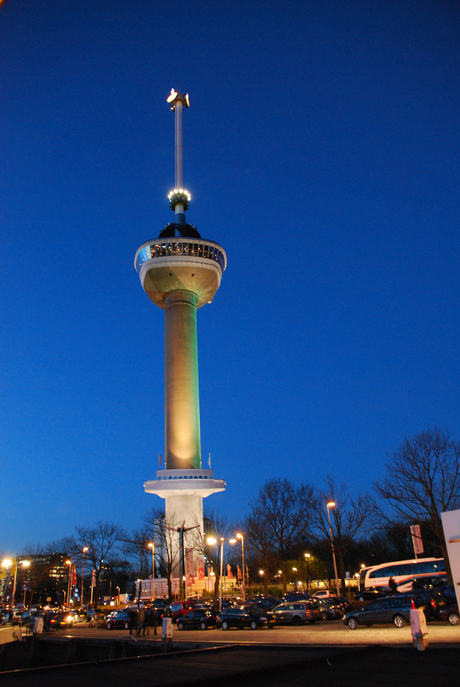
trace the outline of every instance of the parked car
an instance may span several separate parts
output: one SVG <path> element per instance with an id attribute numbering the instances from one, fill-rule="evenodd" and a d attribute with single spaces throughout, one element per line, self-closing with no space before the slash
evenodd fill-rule
<path id="1" fill-rule="evenodd" d="M 429 616 L 436 619 L 440 619 L 442 610 L 449 606 L 456 604 L 456 596 L 454 591 L 446 586 L 437 588 L 418 590 L 413 590 L 410 595 L 415 595 L 422 594 L 429 599 Z"/>
<path id="2" fill-rule="evenodd" d="M 48 622 L 48 629 L 58 629 L 65 626 L 65 615 L 60 611 L 48 611 L 47 616 L 45 613 L 44 622 L 44 626 L 47 618 Z"/>
<path id="3" fill-rule="evenodd" d="M 331 597 L 322 599 L 320 598 L 315 599 L 319 607 L 321 619 L 326 621 L 340 619 L 343 614 L 341 607 L 337 600 L 337 597 Z"/>
<path id="4" fill-rule="evenodd" d="M 328 598 L 335 595 L 337 593 L 330 590 L 319 590 L 315 592 L 314 592 L 312 596 L 316 599 L 317 598 Z"/>
<path id="5" fill-rule="evenodd" d="M 440 610 L 439 617 L 440 620 L 446 620 L 452 625 L 458 625 L 460 620 L 459 613 L 459 609 L 456 602 L 447 605 Z"/>
<path id="6" fill-rule="evenodd" d="M 130 611 L 127 609 L 116 611 L 113 615 L 111 613 L 106 619 L 106 627 L 110 630 L 116 628 L 122 628 L 129 629 L 130 623 Z"/>
<path id="7" fill-rule="evenodd" d="M 417 589 L 425 589 L 442 588 L 447 586 L 447 578 L 439 576 L 427 576 L 423 577 L 412 577 L 399 583 L 397 586 L 397 592 L 405 592 Z"/>
<path id="8" fill-rule="evenodd" d="M 339 606 L 340 606 L 342 613 L 345 613 L 352 609 L 352 605 L 349 600 L 345 597 L 339 596 L 341 597 L 330 597 L 334 599 L 335 599 Z"/>
<path id="9" fill-rule="evenodd" d="M 79 612 L 73 611 L 61 611 L 60 614 L 62 618 L 62 624 L 70 627 L 77 623 L 82 622 L 86 619 L 84 615 L 80 616 Z"/>
<path id="10" fill-rule="evenodd" d="M 281 603 L 281 599 L 269 596 L 256 595 L 256 596 L 249 597 L 246 601 L 247 604 L 255 605 L 259 607 L 263 610 L 271 611 L 277 606 Z"/>
<path id="11" fill-rule="evenodd" d="M 311 624 L 321 619 L 321 611 L 316 601 L 304 600 L 302 601 L 297 601 L 284 603 L 279 605 L 273 609 L 273 613 L 276 619 L 276 624 L 288 624 L 299 625 L 307 623 Z"/>
<path id="12" fill-rule="evenodd" d="M 189 613 L 177 619 L 177 626 L 178 630 L 191 629 L 198 629 L 205 630 L 211 627 L 215 624 L 215 619 L 214 615 L 210 610 L 202 608 L 198 608 L 187 612 Z"/>
<path id="13" fill-rule="evenodd" d="M 173 624 L 181 617 L 188 613 L 190 610 L 194 610 L 197 606 L 197 603 L 194 601 L 181 601 L 170 604 L 170 611 Z"/>
<path id="14" fill-rule="evenodd" d="M 287 601 L 285 602 L 292 601 L 303 600 L 311 598 L 311 594 L 305 591 L 292 591 L 285 594 L 284 593 L 283 599 L 279 600 L 279 604 L 282 601 Z"/>
<path id="15" fill-rule="evenodd" d="M 355 600 L 362 601 L 368 601 L 387 596 L 390 594 L 390 589 L 383 587 L 373 586 L 361 590 L 356 592 L 354 595 Z"/>
<path id="16" fill-rule="evenodd" d="M 266 612 L 254 606 L 242 606 L 240 607 L 232 607 L 222 610 L 216 617 L 216 626 L 228 631 L 229 627 L 235 627 L 239 628 L 250 627 L 253 631 L 260 627 L 274 627 L 276 620 L 273 613 Z"/>
<path id="17" fill-rule="evenodd" d="M 353 610 L 344 615 L 343 622 L 351 629 L 355 629 L 360 625 L 369 626 L 378 623 L 392 623 L 399 628 L 410 622 L 410 612 L 412 604 L 412 600 L 410 596 L 402 595 L 397 595 L 373 600 L 365 607 L 359 610 Z"/>

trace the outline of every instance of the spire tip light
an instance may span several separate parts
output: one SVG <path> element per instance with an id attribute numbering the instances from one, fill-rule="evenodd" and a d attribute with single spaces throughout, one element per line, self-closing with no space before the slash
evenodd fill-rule
<path id="1" fill-rule="evenodd" d="M 171 110 L 175 111 L 176 103 L 180 102 L 186 107 L 190 107 L 189 94 L 182 94 L 178 91 L 176 91 L 173 87 L 170 94 L 167 99 L 167 101 L 171 106 Z"/>

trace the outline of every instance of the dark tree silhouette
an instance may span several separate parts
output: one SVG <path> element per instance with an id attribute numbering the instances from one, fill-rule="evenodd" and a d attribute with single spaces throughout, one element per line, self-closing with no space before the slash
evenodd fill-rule
<path id="1" fill-rule="evenodd" d="M 448 575 L 452 582 L 441 518 L 441 512 L 454 510 L 460 508 L 460 443 L 452 440 L 449 432 L 435 428 L 425 430 L 411 439 L 406 439 L 399 449 L 390 457 L 386 465 L 387 476 L 381 481 L 375 483 L 375 489 L 378 495 L 391 506 L 397 518 L 411 524 L 421 522 L 433 534 L 433 542 L 445 558 Z"/>
<path id="2" fill-rule="evenodd" d="M 268 585 L 276 573 L 279 561 L 293 558 L 298 544 L 306 539 L 309 530 L 308 505 L 313 497 L 313 490 L 308 484 L 301 484 L 297 486 L 288 480 L 278 478 L 270 480 L 263 485 L 257 497 L 251 501 L 249 514 L 245 520 L 244 525 L 249 550 L 255 552 L 264 570 L 263 578 L 266 594 L 268 590 Z"/>

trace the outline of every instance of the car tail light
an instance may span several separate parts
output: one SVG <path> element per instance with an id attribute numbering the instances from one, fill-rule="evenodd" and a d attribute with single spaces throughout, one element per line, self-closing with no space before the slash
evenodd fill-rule
<path id="1" fill-rule="evenodd" d="M 435 599 L 431 599 L 431 603 L 430 601 L 432 607 L 435 608 L 436 608 L 436 604 L 434 600 Z"/>

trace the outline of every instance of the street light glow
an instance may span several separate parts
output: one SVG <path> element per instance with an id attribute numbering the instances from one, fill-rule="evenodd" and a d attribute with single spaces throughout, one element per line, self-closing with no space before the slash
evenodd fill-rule
<path id="1" fill-rule="evenodd" d="M 332 508 L 336 506 L 335 502 L 331 501 L 332 502 L 328 502 L 327 505 L 328 508 Z"/>

